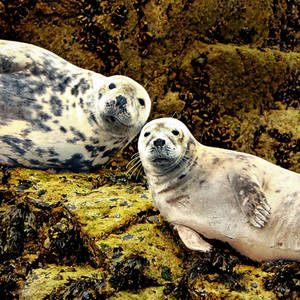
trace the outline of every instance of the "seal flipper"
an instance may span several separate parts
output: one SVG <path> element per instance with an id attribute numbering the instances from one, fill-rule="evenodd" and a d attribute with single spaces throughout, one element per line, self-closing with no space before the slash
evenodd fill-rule
<path id="1" fill-rule="evenodd" d="M 229 181 L 232 187 L 237 201 L 242 211 L 248 218 L 250 223 L 255 227 L 261 228 L 265 226 L 268 222 L 270 217 L 270 207 L 264 194 L 256 179 L 246 175 L 236 174 L 231 175 L 233 176 L 228 176 Z"/>
<path id="2" fill-rule="evenodd" d="M 180 237 L 182 241 L 186 246 L 188 249 L 204 252 L 208 252 L 212 247 L 210 244 L 203 240 L 197 232 L 189 228 L 182 225 L 175 225 L 175 229 L 177 230 Z"/>

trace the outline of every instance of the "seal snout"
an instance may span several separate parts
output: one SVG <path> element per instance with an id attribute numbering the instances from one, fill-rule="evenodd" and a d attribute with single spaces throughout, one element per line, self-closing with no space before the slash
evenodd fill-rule
<path id="1" fill-rule="evenodd" d="M 165 144 L 165 140 L 160 138 L 157 139 L 153 141 L 154 146 L 158 148 L 159 147 L 163 147 Z"/>
<path id="2" fill-rule="evenodd" d="M 120 95 L 116 97 L 116 106 L 120 108 L 125 108 L 123 107 L 127 104 L 127 100 L 126 97 L 125 97 L 121 95 Z"/>

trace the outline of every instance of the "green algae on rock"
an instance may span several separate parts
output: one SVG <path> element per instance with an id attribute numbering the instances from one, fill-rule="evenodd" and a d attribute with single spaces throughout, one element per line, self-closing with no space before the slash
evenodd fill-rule
<path id="1" fill-rule="evenodd" d="M 40 299 L 54 296 L 58 299 L 89 295 L 94 298 L 101 297 L 109 299 L 132 299 L 142 297 L 154 299 L 187 299 L 204 295 L 217 299 L 224 297 L 243 297 L 248 294 L 254 297 L 259 293 L 271 298 L 279 292 L 272 286 L 283 286 L 293 279 L 294 285 L 289 284 L 289 295 L 296 295 L 299 265 L 272 268 L 252 262 L 221 243 L 216 241 L 214 251 L 205 254 L 187 250 L 171 227 L 159 215 L 157 210 L 152 207 L 150 194 L 142 184 L 137 184 L 124 175 L 109 172 L 82 174 L 67 173 L 51 174 L 46 172 L 19 168 L 2 172 L 0 178 L 5 178 L 0 187 L 2 198 L 0 220 L 6 220 L 12 216 L 18 216 L 18 222 L 8 222 L 2 223 L 0 234 L 22 237 L 23 241 L 17 240 L 19 247 L 8 248 L 8 242 L 1 238 L 1 247 L 6 247 L 1 256 L 3 264 L 0 270 L 0 286 L 3 292 L 3 297 L 11 297 L 15 294 L 19 294 L 21 299 Z M 277 272 L 286 272 L 284 278 Z"/>

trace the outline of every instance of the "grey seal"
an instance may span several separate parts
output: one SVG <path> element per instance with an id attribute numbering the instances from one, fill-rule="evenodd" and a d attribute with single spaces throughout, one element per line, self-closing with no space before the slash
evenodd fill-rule
<path id="1" fill-rule="evenodd" d="M 97 73 L 77 67 L 51 52 L 42 48 L 29 44 L 10 41 L 0 40 L 0 164 L 42 169 L 52 168 L 79 171 L 87 171 L 106 163 L 110 157 L 128 144 L 138 133 L 146 122 L 151 110 L 151 101 L 147 92 L 142 86 L 129 77 L 118 75 L 107 77 Z"/>
<path id="2" fill-rule="evenodd" d="M 219 148 L 204 146 L 198 142 L 183 123 L 173 118 L 160 118 L 147 123 L 141 131 L 138 143 L 139 154 L 147 179 L 154 203 L 165 218 L 175 226 L 182 241 L 188 248 L 205 252 L 212 249 L 208 239 L 216 239 L 226 242 L 242 254 L 256 261 L 269 261 L 281 259 L 286 259 L 300 261 L 300 174 L 284 169 L 254 155 Z"/>

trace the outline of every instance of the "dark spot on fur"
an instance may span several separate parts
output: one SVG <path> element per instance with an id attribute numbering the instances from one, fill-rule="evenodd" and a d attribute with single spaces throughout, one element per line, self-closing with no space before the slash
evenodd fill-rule
<path id="1" fill-rule="evenodd" d="M 86 150 L 91 153 L 91 157 L 95 157 L 99 154 L 100 150 L 99 152 L 99 147 L 98 147 L 91 145 L 85 145 Z"/>
<path id="2" fill-rule="evenodd" d="M 39 157 L 42 157 L 44 153 L 45 154 L 47 151 L 45 149 L 37 148 L 36 147 L 35 152 Z"/>
<path id="3" fill-rule="evenodd" d="M 53 163 L 59 163 L 60 162 L 59 159 L 55 158 L 51 158 L 53 159 L 49 159 L 46 161 Z"/>
<path id="4" fill-rule="evenodd" d="M 89 145 L 85 145 L 86 150 L 89 152 L 90 152 L 94 151 L 95 147 L 96 146 Z"/>
<path id="5" fill-rule="evenodd" d="M 56 152 L 53 147 L 49 148 L 48 147 L 48 152 L 51 157 L 55 156 L 59 156 L 59 153 Z"/>
<path id="6" fill-rule="evenodd" d="M 67 87 L 71 81 L 71 78 L 70 77 L 66 77 L 61 81 L 60 81 L 58 85 L 56 85 L 58 86 L 53 89 L 56 90 L 63 94 L 64 93 L 65 93 Z"/>
<path id="7" fill-rule="evenodd" d="M 103 157 L 112 156 L 120 150 L 118 149 L 120 148 L 116 147 L 110 150 L 105 151 L 102 156 Z"/>
<path id="8" fill-rule="evenodd" d="M 1 136 L 0 139 L 3 142 L 9 145 L 13 151 L 14 151 L 22 155 L 24 155 L 25 154 L 27 150 L 31 148 L 33 144 L 31 140 L 22 140 L 13 136 L 7 135 L 3 136 Z"/>
<path id="9" fill-rule="evenodd" d="M 29 162 L 34 165 L 38 165 L 41 163 L 39 161 L 34 159 L 30 159 Z"/>
<path id="10" fill-rule="evenodd" d="M 212 163 L 214 164 L 218 163 L 220 159 L 216 157 L 214 157 Z"/>
<path id="11" fill-rule="evenodd" d="M 83 102 L 83 98 L 80 98 L 80 102 L 78 103 L 80 103 L 80 107 L 83 108 L 84 106 Z"/>
<path id="12" fill-rule="evenodd" d="M 74 144 L 80 140 L 80 139 L 76 137 L 72 139 L 67 139 L 67 143 Z"/>
<path id="13" fill-rule="evenodd" d="M 71 90 L 71 94 L 75 96 L 79 96 L 78 95 L 80 91 L 83 95 L 90 87 L 90 84 L 89 86 L 88 81 L 83 78 L 81 78 L 79 82 L 79 83 L 76 84 Z"/>
<path id="14" fill-rule="evenodd" d="M 58 97 L 54 96 L 52 96 L 50 100 L 51 110 L 52 113 L 56 116 L 61 116 L 62 114 L 62 108 L 63 110 L 62 102 Z"/>
<path id="15" fill-rule="evenodd" d="M 16 67 L 16 64 L 12 62 L 12 59 L 15 57 L 7 58 L 6 56 L 2 55 L 0 55 L 0 67 L 1 73 L 9 73 L 13 71 Z"/>
<path id="16" fill-rule="evenodd" d="M 90 161 L 86 160 L 84 160 L 84 157 L 82 153 L 75 153 L 70 159 L 66 160 L 64 164 L 63 164 L 65 168 L 73 171 L 77 171 L 83 168 L 90 167 L 91 167 L 91 165 Z"/>
<path id="17" fill-rule="evenodd" d="M 94 144 L 98 144 L 99 142 L 100 141 L 96 138 L 92 137 L 90 137 L 90 141 Z"/>
<path id="18" fill-rule="evenodd" d="M 78 130 L 71 126 L 70 128 L 74 135 L 80 139 L 80 140 L 85 141 L 86 139 L 85 135 Z"/>
<path id="19" fill-rule="evenodd" d="M 98 149 L 99 152 L 103 152 L 106 148 L 105 146 L 99 146 Z"/>
<path id="20" fill-rule="evenodd" d="M 50 120 L 51 118 L 51 116 L 46 113 L 43 112 L 39 114 L 39 117 L 44 121 Z"/>
<path id="21" fill-rule="evenodd" d="M 67 129 L 65 127 L 61 126 L 60 125 L 60 130 L 65 133 L 67 132 Z"/>
<path id="22" fill-rule="evenodd" d="M 240 160 L 248 160 L 246 159 L 248 158 L 243 155 L 237 155 L 236 158 Z"/>
<path id="23" fill-rule="evenodd" d="M 204 180 L 200 180 L 199 184 L 201 185 L 205 183 L 206 181 L 203 179 Z"/>
<path id="24" fill-rule="evenodd" d="M 31 69 L 31 73 L 35 76 L 40 77 L 43 73 L 42 69 L 38 66 L 36 65 L 34 65 Z"/>
<path id="25" fill-rule="evenodd" d="M 33 125 L 33 129 L 36 130 L 36 129 L 38 130 L 42 130 L 46 132 L 49 132 L 53 130 L 48 126 L 44 124 L 41 120 L 35 119 L 37 120 L 32 120 L 31 122 Z"/>
<path id="26" fill-rule="evenodd" d="M 92 126 L 94 126 L 94 124 L 98 124 L 98 123 L 93 113 L 90 113 L 88 119 L 89 124 Z"/>
<path id="27" fill-rule="evenodd" d="M 280 189 L 275 191 L 276 193 L 280 193 L 282 191 Z"/>

